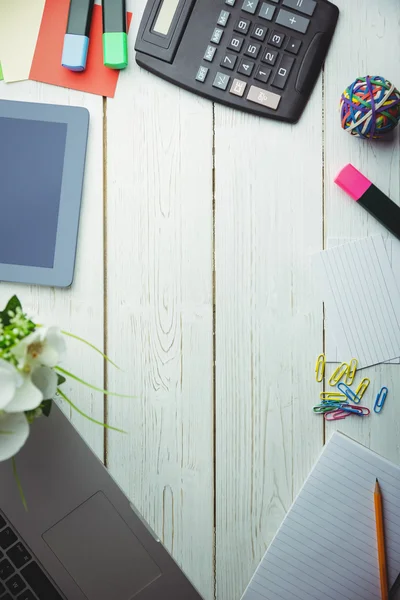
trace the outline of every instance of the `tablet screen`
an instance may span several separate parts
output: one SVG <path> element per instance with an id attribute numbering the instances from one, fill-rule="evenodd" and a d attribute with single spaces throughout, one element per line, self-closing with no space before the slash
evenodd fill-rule
<path id="1" fill-rule="evenodd" d="M 53 268 L 54 262 L 65 150 L 67 134 L 67 124 L 0 117 L 0 263 L 34 267 Z"/>

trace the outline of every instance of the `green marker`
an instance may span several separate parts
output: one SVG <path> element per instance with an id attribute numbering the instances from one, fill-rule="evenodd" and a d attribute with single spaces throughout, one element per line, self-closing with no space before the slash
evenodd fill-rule
<path id="1" fill-rule="evenodd" d="M 122 69 L 128 66 L 127 24 L 126 21 L 126 0 L 103 0 L 102 4 L 103 24 L 103 61 L 105 66 L 114 69 Z"/>

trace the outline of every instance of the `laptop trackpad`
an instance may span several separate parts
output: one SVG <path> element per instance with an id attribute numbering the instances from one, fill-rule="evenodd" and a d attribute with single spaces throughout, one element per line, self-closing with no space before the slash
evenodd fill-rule
<path id="1" fill-rule="evenodd" d="M 130 600 L 147 585 L 161 575 L 160 570 L 120 515 L 102 492 L 98 492 L 42 535 L 44 539 L 89 600 Z"/>

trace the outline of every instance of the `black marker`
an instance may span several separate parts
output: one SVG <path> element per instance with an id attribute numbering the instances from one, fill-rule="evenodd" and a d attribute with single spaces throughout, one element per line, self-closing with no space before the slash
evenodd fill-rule
<path id="1" fill-rule="evenodd" d="M 126 15 L 126 0 L 102 0 L 103 27 L 103 57 L 104 65 L 110 68 L 117 69 L 124 69 L 128 64 L 127 30 Z"/>
<path id="2" fill-rule="evenodd" d="M 62 66 L 73 71 L 82 71 L 86 68 L 86 64 L 89 41 L 89 35 L 93 10 L 94 0 L 71 0 L 66 33 L 64 39 L 64 44 L 62 58 Z"/>
<path id="3" fill-rule="evenodd" d="M 334 181 L 359 204 L 371 214 L 395 236 L 400 240 L 400 207 L 395 203 L 354 167 L 350 164 L 344 167 Z"/>

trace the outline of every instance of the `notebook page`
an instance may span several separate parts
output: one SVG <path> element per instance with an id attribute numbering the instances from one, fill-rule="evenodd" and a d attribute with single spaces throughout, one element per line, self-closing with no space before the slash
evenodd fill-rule
<path id="1" fill-rule="evenodd" d="M 274 538 L 241 600 L 381 600 L 373 496 L 376 477 L 381 485 L 384 503 L 389 582 L 391 587 L 400 571 L 400 468 L 340 433 L 335 432 L 323 450 L 320 457 Z"/>
<path id="2" fill-rule="evenodd" d="M 323 295 L 323 299 L 329 312 L 331 326 L 335 332 L 335 336 L 340 356 L 358 358 L 360 368 L 400 357 L 400 293 L 391 267 L 382 236 L 378 235 L 346 244 L 326 250 L 317 255 L 315 265 Z"/>
<path id="3" fill-rule="evenodd" d="M 350 357 L 341 357 L 337 346 L 334 328 L 330 318 L 329 310 L 329 306 L 325 304 L 325 354 L 327 362 L 337 363 L 350 360 Z M 399 285 L 400 279 L 400 243 L 392 237 L 384 238 L 384 243 L 389 260 L 396 281 Z M 359 238 L 327 238 L 327 248 L 333 248 L 356 240 Z M 386 362 L 392 364 L 400 364 L 400 357 Z M 369 366 L 363 364 L 363 368 Z"/>

